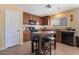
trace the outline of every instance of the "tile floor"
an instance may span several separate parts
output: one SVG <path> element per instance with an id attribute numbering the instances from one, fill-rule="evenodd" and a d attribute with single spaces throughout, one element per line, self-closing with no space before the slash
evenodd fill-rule
<path id="1" fill-rule="evenodd" d="M 25 42 L 23 45 L 12 47 L 2 51 L 0 51 L 0 55 L 32 55 L 31 52 L 31 41 L 27 41 L 29 42 Z M 65 45 L 67 44 L 58 43 L 57 41 L 57 47 L 55 51 L 53 49 L 52 51 L 52 55 L 79 55 L 79 48 L 73 46 Z"/>
<path id="2" fill-rule="evenodd" d="M 0 51 L 0 55 L 30 55 L 31 53 L 31 42 L 29 40 L 27 43 L 26 41 L 23 45 L 12 47 L 2 51 Z"/>

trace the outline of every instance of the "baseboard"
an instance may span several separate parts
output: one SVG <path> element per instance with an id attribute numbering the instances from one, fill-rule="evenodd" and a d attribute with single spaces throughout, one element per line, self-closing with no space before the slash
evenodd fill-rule
<path id="1" fill-rule="evenodd" d="M 7 49 L 7 47 L 3 48 L 0 48 L 0 51 Z M 25 43 L 21 43 L 18 45 L 23 45 Z"/>
<path id="2" fill-rule="evenodd" d="M 8 48 L 0 48 L 0 51 L 7 49 Z"/>
<path id="3" fill-rule="evenodd" d="M 23 45 L 25 43 L 20 43 L 20 45 Z"/>

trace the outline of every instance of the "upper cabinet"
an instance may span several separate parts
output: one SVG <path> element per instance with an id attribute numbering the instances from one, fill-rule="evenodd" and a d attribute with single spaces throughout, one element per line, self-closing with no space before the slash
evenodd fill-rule
<path id="1" fill-rule="evenodd" d="M 49 16 L 46 16 L 42 18 L 42 25 L 48 25 Z"/>
<path id="2" fill-rule="evenodd" d="M 36 21 L 36 24 L 39 25 L 48 25 L 49 16 L 42 17 L 34 15 L 27 13 L 24 12 L 23 15 L 23 24 L 29 24 L 29 20 Z"/>
<path id="3" fill-rule="evenodd" d="M 23 24 L 28 24 L 31 16 L 30 14 L 24 12 L 23 15 Z"/>
<path id="4" fill-rule="evenodd" d="M 41 17 L 37 16 L 27 13 L 24 12 L 23 15 L 23 24 L 29 24 L 29 20 L 36 21 L 37 24 L 40 24 L 40 21 Z"/>
<path id="5" fill-rule="evenodd" d="M 39 17 L 39 25 L 42 25 L 42 17 Z"/>

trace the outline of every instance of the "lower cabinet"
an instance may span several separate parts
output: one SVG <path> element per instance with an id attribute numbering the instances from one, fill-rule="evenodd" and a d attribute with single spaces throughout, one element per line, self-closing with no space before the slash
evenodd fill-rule
<path id="1" fill-rule="evenodd" d="M 79 37 L 77 35 L 76 40 L 76 46 L 79 47 Z"/>
<path id="2" fill-rule="evenodd" d="M 61 42 L 61 31 L 57 31 L 56 34 L 56 40 L 57 42 Z"/>
<path id="3" fill-rule="evenodd" d="M 74 35 L 74 32 L 62 32 L 62 43 L 68 44 L 69 45 L 73 45 L 73 43 L 74 37 L 73 39 Z"/>
<path id="4" fill-rule="evenodd" d="M 69 45 L 75 45 L 75 32 L 65 31 L 57 31 L 56 36 L 56 40 L 57 42 L 61 42 Z"/>
<path id="5" fill-rule="evenodd" d="M 23 42 L 30 41 L 30 31 L 24 31 L 23 34 Z"/>

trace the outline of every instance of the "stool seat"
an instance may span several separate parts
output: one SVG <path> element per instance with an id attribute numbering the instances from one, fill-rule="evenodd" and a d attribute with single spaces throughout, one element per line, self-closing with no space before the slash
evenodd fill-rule
<path id="1" fill-rule="evenodd" d="M 52 37 L 48 37 L 49 39 L 54 40 L 56 38 Z"/>

